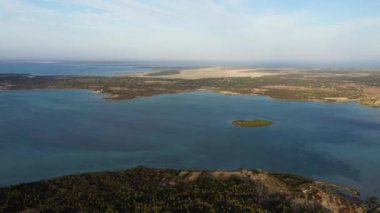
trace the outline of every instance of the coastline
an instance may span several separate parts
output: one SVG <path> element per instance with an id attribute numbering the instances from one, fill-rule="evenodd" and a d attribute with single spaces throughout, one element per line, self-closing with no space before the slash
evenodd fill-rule
<path id="1" fill-rule="evenodd" d="M 148 78 L 169 79 L 176 79 L 195 80 L 211 78 L 227 78 L 246 77 L 255 78 L 259 77 L 277 75 L 281 74 L 281 69 L 278 70 L 278 72 L 266 72 L 261 68 L 240 68 L 218 67 L 206 67 L 208 68 L 188 69 L 182 69 L 178 70 L 178 73 L 174 74 L 170 74 L 170 73 L 162 75 L 158 75 L 156 76 L 151 74 L 159 73 L 163 71 L 156 71 L 137 73 L 129 74 L 124 75 L 126 76 L 135 77 Z M 292 70 L 292 73 L 295 73 L 301 70 Z"/>
<path id="2" fill-rule="evenodd" d="M 125 100 L 156 95 L 205 90 L 211 91 L 227 95 L 261 95 L 276 99 L 293 101 L 332 102 L 342 103 L 351 102 L 356 102 L 364 106 L 380 108 L 380 70 L 336 70 L 289 68 L 252 68 L 230 67 L 209 67 L 193 68 L 179 67 L 175 69 L 158 69 L 154 71 L 144 72 L 114 76 L 74 76 L 70 75 L 48 76 L 38 76 L 23 74 L 6 74 L 0 75 L 0 90 L 34 89 L 89 89 L 98 93 L 109 94 L 105 98 L 111 100 Z"/>

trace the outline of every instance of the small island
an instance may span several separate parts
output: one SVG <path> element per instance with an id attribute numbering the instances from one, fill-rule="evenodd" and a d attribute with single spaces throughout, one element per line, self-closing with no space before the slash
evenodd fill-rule
<path id="1" fill-rule="evenodd" d="M 257 120 L 234 120 L 232 123 L 233 125 L 243 127 L 262 127 L 272 125 L 273 123 L 272 121 L 256 119 Z"/>

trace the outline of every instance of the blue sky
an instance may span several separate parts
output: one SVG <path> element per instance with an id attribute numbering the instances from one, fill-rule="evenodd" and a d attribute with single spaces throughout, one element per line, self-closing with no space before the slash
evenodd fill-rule
<path id="1" fill-rule="evenodd" d="M 322 61 L 326 62 L 343 61 L 378 61 L 380 57 L 380 0 L 245 0 L 0 0 L 0 59 L 68 59 L 111 60 L 175 60 L 252 61 Z"/>

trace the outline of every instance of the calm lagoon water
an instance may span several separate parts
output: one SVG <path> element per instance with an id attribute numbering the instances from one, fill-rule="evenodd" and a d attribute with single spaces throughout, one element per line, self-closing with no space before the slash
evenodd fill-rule
<path id="1" fill-rule="evenodd" d="M 47 76 L 58 75 L 99 75 L 106 76 L 130 73 L 133 72 L 138 72 L 151 71 L 157 68 L 187 68 L 205 66 L 207 65 L 200 63 L 182 62 L 135 62 L 131 61 L 127 62 L 108 62 L 86 61 L 72 61 L 74 62 L 66 61 L 48 61 L 32 62 L 24 61 L 26 62 L 14 61 L 0 61 L 0 74 L 9 73 L 17 74 L 22 73 L 22 74 L 41 75 Z"/>
<path id="2" fill-rule="evenodd" d="M 0 73 L 19 73 L 37 75 L 49 75 L 47 76 L 56 75 L 111 75 L 143 71 L 149 71 L 155 66 L 147 63 L 119 62 L 54 62 L 0 62 Z"/>
<path id="3" fill-rule="evenodd" d="M 32 90 L 28 91 L 0 91 L 0 186 L 38 180 L 68 174 L 105 170 L 121 170 L 140 165 L 155 167 L 215 169 L 259 168 L 269 170 L 294 173 L 356 187 L 366 194 L 380 195 L 380 109 L 364 107 L 353 103 L 336 104 L 330 103 L 292 102 L 274 100 L 264 97 L 240 96 L 229 96 L 205 92 L 199 92 L 165 95 L 122 101 L 114 101 L 104 100 L 102 95 L 82 90 Z M 271 126 L 258 128 L 244 128 L 232 126 L 231 121 L 235 119 L 254 119 L 256 118 L 272 120 L 275 124 Z"/>

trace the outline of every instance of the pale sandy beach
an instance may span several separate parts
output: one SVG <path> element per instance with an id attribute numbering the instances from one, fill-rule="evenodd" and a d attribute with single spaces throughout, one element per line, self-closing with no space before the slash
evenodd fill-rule
<path id="1" fill-rule="evenodd" d="M 258 77 L 276 75 L 286 73 L 292 73 L 302 71 L 299 69 L 292 69 L 294 68 L 289 69 L 285 68 L 279 69 L 273 69 L 253 68 L 247 69 L 249 68 L 238 68 L 216 67 L 208 67 L 210 68 L 190 69 L 179 70 L 178 73 L 169 73 L 166 75 L 159 75 L 155 76 L 150 74 L 154 73 L 158 73 L 161 71 L 128 74 L 128 76 L 139 77 L 159 78 L 172 79 L 188 79 L 190 80 L 208 78 L 220 78 L 241 77 L 249 77 L 253 78 Z"/>

